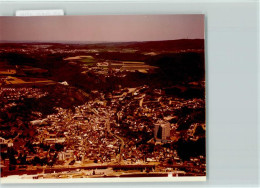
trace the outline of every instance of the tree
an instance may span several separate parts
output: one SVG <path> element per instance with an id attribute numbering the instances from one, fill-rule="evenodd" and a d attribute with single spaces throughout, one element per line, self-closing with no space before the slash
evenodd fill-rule
<path id="1" fill-rule="evenodd" d="M 56 143 L 55 146 L 56 151 L 62 151 L 64 147 L 64 145 L 62 144 Z"/>

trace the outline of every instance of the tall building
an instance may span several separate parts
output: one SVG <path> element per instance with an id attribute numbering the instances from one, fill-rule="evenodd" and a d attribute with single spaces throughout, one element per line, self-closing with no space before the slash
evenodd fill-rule
<path id="1" fill-rule="evenodd" d="M 166 123 L 166 124 L 161 125 L 162 129 L 162 140 L 168 140 L 170 136 L 170 123 Z"/>
<path id="2" fill-rule="evenodd" d="M 158 141 L 164 141 L 169 140 L 170 134 L 170 123 L 162 120 L 160 120 L 155 124 L 154 129 L 154 138 Z"/>

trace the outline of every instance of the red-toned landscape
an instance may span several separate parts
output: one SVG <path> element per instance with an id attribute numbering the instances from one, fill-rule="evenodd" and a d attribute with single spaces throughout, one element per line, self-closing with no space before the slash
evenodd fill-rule
<path id="1" fill-rule="evenodd" d="M 1 177 L 11 177 L 18 174 L 22 178 L 74 178 L 97 177 L 135 177 L 181 176 L 206 176 L 205 135 L 205 82 L 204 39 L 184 40 L 132 42 L 109 42 L 88 44 L 58 43 L 2 43 L 0 53 L 0 101 L 1 111 L 0 115 L 1 159 Z"/>

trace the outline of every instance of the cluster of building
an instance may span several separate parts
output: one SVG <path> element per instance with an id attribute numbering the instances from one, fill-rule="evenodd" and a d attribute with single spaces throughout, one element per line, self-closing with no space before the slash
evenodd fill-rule
<path id="1" fill-rule="evenodd" d="M 56 48 L 51 47 L 54 45 L 48 44 L 49 45 L 41 44 L 37 44 L 33 45 L 30 45 L 28 48 L 28 45 L 22 46 L 22 49 L 21 46 L 17 46 L 5 47 L 0 50 L 0 53 L 13 53 L 30 54 L 43 54 L 43 50 L 45 54 L 61 54 L 63 55 L 68 53 L 71 54 L 80 52 L 84 53 L 89 52 L 93 52 L 92 50 L 82 49 L 75 49 L 71 48 L 68 46 L 63 46 L 59 48 L 55 47 Z"/>
<path id="2" fill-rule="evenodd" d="M 189 139 L 193 141 L 197 141 L 201 136 L 200 134 L 202 133 L 197 133 L 200 131 L 198 131 L 199 129 L 202 130 L 203 133 L 205 133 L 206 127 L 205 123 L 195 123 L 191 124 L 185 135 L 185 139 Z"/>
<path id="3" fill-rule="evenodd" d="M 43 140 L 43 142 L 48 142 L 51 144 L 59 143 L 60 139 L 57 138 L 57 133 L 63 133 L 64 143 L 64 151 L 59 153 L 59 160 L 67 160 L 67 162 L 71 162 L 73 160 L 80 162 L 109 162 L 113 161 L 119 151 L 119 140 L 108 134 L 108 127 L 107 122 L 111 123 L 109 118 L 111 111 L 109 112 L 102 111 L 102 113 L 99 113 L 98 110 L 106 110 L 101 108 L 97 109 L 92 107 L 95 106 L 95 103 L 88 103 L 83 105 L 82 105 L 75 108 L 75 112 L 65 109 L 59 108 L 57 114 L 49 115 L 47 117 L 44 121 L 48 123 L 38 129 L 39 131 L 38 137 L 35 138 L 38 140 Z M 54 134 L 50 141 L 50 134 L 45 132 L 47 130 L 56 133 L 56 137 Z M 98 112 L 98 115 L 94 114 Z M 43 132 L 46 134 L 41 134 Z"/>
<path id="4" fill-rule="evenodd" d="M 163 144 L 177 142 L 180 135 L 177 130 L 178 125 L 169 121 L 177 117 L 171 112 L 178 106 L 182 106 L 185 104 L 192 108 L 202 105 L 199 100 L 175 100 L 164 95 L 161 95 L 162 91 L 158 90 L 152 91 L 153 97 L 147 92 L 150 88 L 146 86 L 136 88 L 124 88 L 107 95 L 99 92 L 99 97 L 82 105 L 78 106 L 73 110 L 70 109 L 56 108 L 57 113 L 52 114 L 43 119 L 33 120 L 30 123 L 37 132 L 35 136 L 30 139 L 35 152 L 29 152 L 27 156 L 27 161 L 32 160 L 36 157 L 44 159 L 47 155 L 48 160 L 55 160 L 56 164 L 79 165 L 85 165 L 93 163 L 110 164 L 110 163 L 127 164 L 137 164 L 154 163 L 167 165 L 167 163 L 181 165 L 182 161 L 178 155 L 177 151 L 173 148 L 164 147 Z M 30 92 L 36 92 L 34 97 L 41 90 L 26 88 L 15 92 L 14 88 L 9 90 L 14 93 L 15 96 L 24 92 L 29 95 Z M 187 133 L 190 138 L 197 139 L 198 136 L 194 137 L 194 131 L 200 124 L 196 123 L 191 125 Z M 49 146 L 53 149 L 44 150 L 41 144 Z M 63 146 L 58 150 L 55 149 L 55 145 Z M 146 134 L 149 137 L 145 138 Z"/>
<path id="5" fill-rule="evenodd" d="M 0 97 L 3 102 L 6 100 L 10 102 L 11 101 L 22 100 L 25 98 L 40 98 L 45 96 L 49 93 L 47 92 L 45 92 L 38 88 L 24 87 L 1 87 L 0 90 Z"/>

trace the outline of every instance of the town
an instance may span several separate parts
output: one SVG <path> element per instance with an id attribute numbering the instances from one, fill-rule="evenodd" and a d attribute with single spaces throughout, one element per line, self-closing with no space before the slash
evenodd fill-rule
<path id="1" fill-rule="evenodd" d="M 91 86 L 73 80 L 65 79 L 66 74 L 59 77 L 54 74 L 55 70 L 48 67 L 35 67 L 31 65 L 11 65 L 7 57 L 3 56 L 0 69 L 1 125 L 0 135 L 1 153 L 1 176 L 20 175 L 25 178 L 50 178 L 118 177 L 139 176 L 168 176 L 169 172 L 173 176 L 205 176 L 206 170 L 205 143 L 205 97 L 203 92 L 205 88 L 204 80 L 179 82 L 168 86 L 169 82 L 153 84 L 149 84 L 150 75 L 154 75 L 161 68 L 153 64 L 149 64 L 141 58 L 134 61 L 106 59 L 99 50 L 92 51 L 88 50 L 86 55 L 78 55 L 74 53 L 82 53 L 82 49 L 67 51 L 48 49 L 49 45 L 41 46 L 41 51 L 47 54 L 60 54 L 62 62 L 76 70 L 78 75 L 87 78 L 92 75 L 99 79 L 95 80 L 98 84 Z M 138 84 L 125 82 L 131 74 L 135 76 L 140 76 L 144 79 Z M 32 51 L 22 48 L 25 54 L 33 54 L 40 49 L 32 47 Z M 1 54 L 18 52 L 13 49 L 3 48 Z M 155 53 L 141 52 L 152 58 L 157 55 Z M 110 87 L 111 79 L 120 79 Z M 132 53 L 137 51 L 130 48 L 126 53 Z M 100 87 L 109 82 L 105 87 Z M 157 80 L 156 76 L 151 80 Z M 198 92 L 202 91 L 202 95 Z"/>

